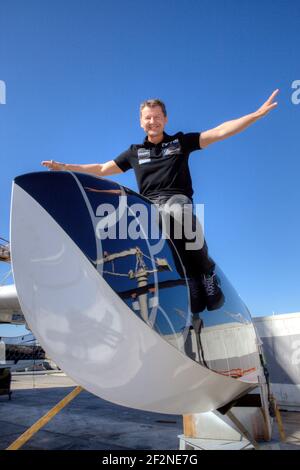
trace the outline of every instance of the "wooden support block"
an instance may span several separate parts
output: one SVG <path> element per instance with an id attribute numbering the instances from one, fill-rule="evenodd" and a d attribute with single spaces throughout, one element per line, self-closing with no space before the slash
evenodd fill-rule
<path id="1" fill-rule="evenodd" d="M 193 415 L 184 415 L 183 418 L 183 428 L 184 436 L 186 437 L 195 438 L 197 437 L 196 432 L 195 422 L 194 417 Z"/>

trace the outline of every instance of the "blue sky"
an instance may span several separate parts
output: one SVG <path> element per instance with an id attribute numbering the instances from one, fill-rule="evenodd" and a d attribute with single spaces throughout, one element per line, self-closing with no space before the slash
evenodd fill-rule
<path id="1" fill-rule="evenodd" d="M 0 155 L 1 161 L 0 236 L 9 238 L 9 213 L 11 182 L 16 175 L 41 169 L 40 160 L 51 159 L 72 163 L 104 162 L 114 158 L 131 144 L 140 142 L 144 138 L 138 119 L 138 104 L 146 98 L 159 97 L 165 101 L 169 115 L 168 134 L 183 131 L 201 131 L 256 110 L 276 88 L 280 89 L 278 108 L 243 133 L 191 155 L 190 163 L 195 193 L 195 203 L 205 203 L 205 232 L 210 252 L 236 288 L 254 316 L 300 311 L 299 278 L 300 252 L 298 238 L 300 228 L 299 139 L 300 106 L 292 103 L 292 82 L 299 79 L 300 4 L 298 0 L 172 0 L 130 0 L 126 1 L 92 0 L 2 0 L 0 10 L 0 79 L 6 83 L 6 105 L 0 105 Z M 112 178 L 133 189 L 137 189 L 133 171 Z M 7 266 L 0 266 L 0 276 L 7 270 Z"/>

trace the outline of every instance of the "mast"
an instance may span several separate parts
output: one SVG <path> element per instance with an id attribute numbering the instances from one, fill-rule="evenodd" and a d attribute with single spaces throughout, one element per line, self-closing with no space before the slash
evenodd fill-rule
<path id="1" fill-rule="evenodd" d="M 163 271 L 173 271 L 168 263 L 166 258 L 154 258 L 156 268 L 151 270 L 147 266 L 143 258 L 147 256 L 137 247 L 115 253 L 109 254 L 105 251 L 103 259 L 97 260 L 97 264 L 103 264 L 109 262 L 114 262 L 114 260 L 132 255 L 136 257 L 136 265 L 134 270 L 132 269 L 126 274 L 113 271 L 103 271 L 103 273 L 119 276 L 125 276 L 132 280 L 135 280 L 138 288 L 146 288 L 148 285 L 148 279 L 150 274 Z M 148 323 L 149 319 L 148 304 L 148 293 L 146 292 L 137 295 L 140 309 L 140 313 L 143 320 Z M 154 260 L 150 258 L 152 262 Z"/>

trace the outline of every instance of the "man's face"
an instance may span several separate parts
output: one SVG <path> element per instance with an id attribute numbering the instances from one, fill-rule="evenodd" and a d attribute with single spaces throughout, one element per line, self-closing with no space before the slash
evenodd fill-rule
<path id="1" fill-rule="evenodd" d="M 167 122 L 167 118 L 164 114 L 160 106 L 149 107 L 147 106 L 143 108 L 140 118 L 140 124 L 143 129 L 147 135 L 151 137 L 155 137 L 161 135 Z"/>

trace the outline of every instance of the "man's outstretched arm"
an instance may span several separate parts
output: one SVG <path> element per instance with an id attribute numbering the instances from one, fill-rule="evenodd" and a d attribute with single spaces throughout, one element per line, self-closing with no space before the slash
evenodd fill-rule
<path id="1" fill-rule="evenodd" d="M 42 165 L 52 170 L 73 171 L 77 172 L 93 174 L 97 176 L 108 176 L 119 173 L 123 172 L 113 160 L 107 162 L 102 164 L 69 164 L 53 161 L 55 160 L 48 160 L 46 161 L 42 161 Z"/>
<path id="2" fill-rule="evenodd" d="M 205 131 L 201 132 L 199 142 L 202 149 L 213 143 L 223 140 L 236 134 L 242 131 L 255 122 L 267 114 L 273 109 L 277 106 L 277 102 L 273 102 L 275 98 L 279 92 L 278 88 L 271 95 L 268 99 L 257 111 L 234 120 L 228 121 L 212 129 Z"/>

